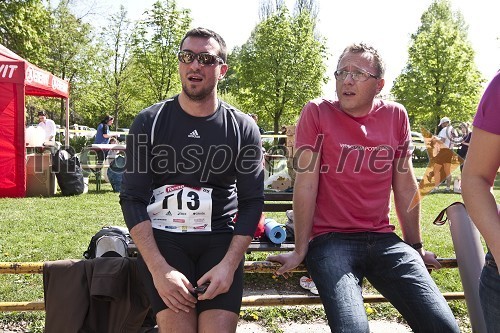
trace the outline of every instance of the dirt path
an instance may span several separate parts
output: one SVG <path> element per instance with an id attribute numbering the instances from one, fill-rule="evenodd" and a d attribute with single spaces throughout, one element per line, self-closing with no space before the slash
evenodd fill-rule
<path id="1" fill-rule="evenodd" d="M 279 326 L 286 333 L 328 333 L 331 331 L 326 323 L 318 323 L 306 324 L 290 323 Z M 411 331 L 407 326 L 397 323 L 387 321 L 375 320 L 370 322 L 370 333 L 406 333 Z M 256 323 L 240 321 L 236 333 L 265 333 L 269 332 L 266 328 Z"/>
<path id="2" fill-rule="evenodd" d="M 281 295 L 300 294 L 307 295 L 311 293 L 299 286 L 299 281 L 301 274 L 294 274 L 294 276 L 286 280 L 281 278 L 275 279 L 268 277 L 263 277 L 254 276 L 245 278 L 244 296 L 257 295 Z M 317 333 L 330 332 L 330 329 L 326 321 L 320 319 L 314 322 L 305 324 L 291 322 L 280 325 L 281 330 L 286 333 L 308 333 L 306 332 Z M 370 320 L 370 329 L 371 333 L 404 333 L 411 332 L 409 327 L 400 323 L 382 320 Z M 240 319 L 238 326 L 237 333 L 268 333 L 269 331 L 264 327 L 262 323 L 247 321 Z"/>

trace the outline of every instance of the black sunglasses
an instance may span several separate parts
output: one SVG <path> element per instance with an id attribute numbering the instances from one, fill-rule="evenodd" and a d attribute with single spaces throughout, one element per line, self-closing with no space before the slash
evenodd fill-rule
<path id="1" fill-rule="evenodd" d="M 219 64 L 223 64 L 224 60 L 220 57 L 216 55 L 205 52 L 196 53 L 189 51 L 179 51 L 177 54 L 178 59 L 180 62 L 188 64 L 193 62 L 196 59 L 200 65 L 213 65 L 217 63 Z"/>

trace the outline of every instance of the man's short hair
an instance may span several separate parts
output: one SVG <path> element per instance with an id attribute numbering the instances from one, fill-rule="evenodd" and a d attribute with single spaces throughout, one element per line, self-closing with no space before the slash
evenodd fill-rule
<path id="1" fill-rule="evenodd" d="M 378 73 L 372 73 L 380 77 L 378 78 L 383 78 L 385 74 L 385 64 L 382 58 L 377 50 L 372 46 L 368 44 L 362 42 L 360 43 L 355 43 L 347 46 L 339 57 L 337 66 L 345 55 L 348 53 L 366 53 L 371 54 L 376 69 Z"/>
<path id="2" fill-rule="evenodd" d="M 39 111 L 38 114 L 38 116 L 46 116 L 46 113 L 43 111 Z"/>
<path id="3" fill-rule="evenodd" d="M 224 63 L 228 62 L 227 61 L 227 48 L 226 44 L 224 40 L 220 35 L 215 32 L 211 30 L 206 28 L 198 27 L 188 31 L 183 38 L 180 43 L 180 49 L 182 49 L 182 46 L 186 38 L 191 37 L 210 38 L 214 38 L 218 43 L 220 47 L 220 51 L 217 55 L 223 59 Z"/>

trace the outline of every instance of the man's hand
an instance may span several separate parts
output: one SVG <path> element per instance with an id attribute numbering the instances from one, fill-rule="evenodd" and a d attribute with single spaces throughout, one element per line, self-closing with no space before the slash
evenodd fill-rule
<path id="1" fill-rule="evenodd" d="M 294 250 L 290 252 L 282 254 L 276 255 L 271 255 L 266 258 L 266 260 L 276 262 L 278 262 L 283 265 L 274 273 L 277 275 L 281 275 L 287 279 L 289 275 L 289 271 L 295 268 L 303 262 L 305 255 L 300 254 Z"/>
<path id="2" fill-rule="evenodd" d="M 153 278 L 154 284 L 159 294 L 169 309 L 170 309 L 177 313 L 180 311 L 188 312 L 195 307 L 197 300 L 190 292 L 194 292 L 194 288 L 189 281 L 183 274 L 176 270 L 173 269 L 166 272 L 158 273 L 154 273 Z"/>
<path id="3" fill-rule="evenodd" d="M 233 282 L 234 274 L 235 271 L 228 265 L 223 261 L 219 263 L 201 277 L 197 282 L 198 286 L 200 286 L 206 283 L 209 283 L 209 286 L 203 294 L 198 294 L 198 300 L 205 300 L 212 299 L 221 294 L 228 292 Z"/>
<path id="4" fill-rule="evenodd" d="M 418 251 L 422 258 L 426 266 L 431 268 L 432 269 L 439 269 L 443 266 L 436 260 L 437 256 L 432 252 L 421 249 L 421 251 Z"/>

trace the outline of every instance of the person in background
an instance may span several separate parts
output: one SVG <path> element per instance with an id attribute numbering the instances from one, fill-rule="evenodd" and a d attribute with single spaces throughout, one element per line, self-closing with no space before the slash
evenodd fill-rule
<path id="1" fill-rule="evenodd" d="M 249 114 L 250 117 L 254 120 L 257 125 L 258 123 L 258 115 L 256 114 Z M 264 129 L 259 126 L 259 130 L 260 134 L 264 134 L 265 133 Z"/>
<path id="2" fill-rule="evenodd" d="M 114 119 L 111 115 L 106 115 L 97 127 L 97 132 L 94 141 L 95 144 L 108 144 L 111 137 L 112 137 L 110 127 L 113 123 Z"/>
<path id="3" fill-rule="evenodd" d="M 46 141 L 54 142 L 55 140 L 56 130 L 56 126 L 54 121 L 50 119 L 48 119 L 46 114 L 45 111 L 39 111 L 38 114 L 39 122 L 38 127 L 44 129 L 45 133 L 45 141 L 48 142 Z"/>
<path id="4" fill-rule="evenodd" d="M 209 29 L 197 28 L 187 32 L 181 42 L 178 54 L 178 68 L 182 89 L 180 94 L 151 106 L 140 112 L 133 122 L 126 140 L 126 170 L 122 178 L 120 202 L 125 220 L 140 253 L 138 265 L 156 317 L 160 332 L 235 332 L 242 300 L 244 255 L 252 239 L 262 213 L 264 179 L 262 161 L 261 140 L 257 125 L 250 117 L 217 98 L 217 83 L 227 72 L 227 47 L 221 36 Z M 233 223 L 237 211 L 239 219 Z"/>
<path id="5" fill-rule="evenodd" d="M 114 119 L 111 115 L 106 115 L 97 127 L 97 131 L 94 140 L 94 144 L 108 144 L 110 139 L 112 138 L 110 127 L 113 123 Z M 96 153 L 97 163 L 102 164 L 106 157 L 109 151 L 101 150 L 97 150 Z"/>
<path id="6" fill-rule="evenodd" d="M 284 137 L 280 137 L 278 141 L 278 145 L 286 146 L 286 139 L 288 138 Z M 287 131 L 286 126 L 282 126 L 281 129 L 280 133 L 278 134 L 282 135 L 286 135 Z"/>
<path id="7" fill-rule="evenodd" d="M 500 271 L 497 261 L 500 257 L 500 211 L 491 190 L 499 171 L 500 163 L 500 70 L 488 85 L 479 104 L 473 123 L 474 129 L 463 170 L 462 189 L 462 195 L 468 212 L 472 220 L 484 238 L 488 249 L 485 259 L 485 263 L 480 279 L 479 290 L 480 300 L 488 333 L 500 332 Z"/>
<path id="8" fill-rule="evenodd" d="M 411 133 L 407 112 L 401 104 L 374 98 L 383 89 L 385 66 L 377 50 L 365 43 L 349 45 L 340 56 L 335 74 L 338 100 L 314 99 L 303 108 L 296 130 L 296 176 L 293 199 L 295 235 L 295 250 L 288 253 L 269 256 L 267 260 L 276 261 L 282 264 L 276 273 L 283 276 L 305 260 L 310 274 L 319 292 L 332 332 L 370 333 L 369 325 L 363 301 L 362 285 L 365 278 L 394 305 L 415 332 L 459 332 L 458 326 L 449 306 L 425 267 L 441 268 L 435 254 L 424 249 L 420 227 L 420 203 L 410 209 L 413 197 L 418 191 L 411 158 Z M 395 226 L 390 223 L 391 189 L 403 240 L 394 232 Z"/>
<path id="9" fill-rule="evenodd" d="M 452 139 L 454 130 L 448 117 L 442 117 L 439 123 L 439 126 L 442 127 L 437 137 L 434 144 L 438 147 L 437 154 L 434 158 L 434 166 L 433 170 L 434 178 L 434 190 L 437 190 L 444 179 L 446 180 L 446 190 L 447 192 L 451 191 L 451 164 L 453 157 L 453 143 Z M 441 176 L 442 169 L 443 169 L 445 178 L 443 179 Z"/>
<path id="10" fill-rule="evenodd" d="M 118 150 L 116 150 L 110 149 L 107 155 L 107 164 L 111 164 L 116 156 L 118 155 L 120 151 Z M 116 137 L 111 137 L 109 140 L 108 144 L 116 145 L 119 144 L 119 143 Z"/>
<path id="11" fill-rule="evenodd" d="M 106 158 L 106 163 L 108 167 L 105 173 L 105 180 L 111 184 L 114 192 L 120 192 L 121 188 L 122 176 L 124 169 L 124 164 L 125 157 L 121 155 L 119 150 L 114 150 L 112 149 L 108 151 Z M 116 137 L 111 137 L 108 144 L 115 144 L 115 145 L 119 143 Z"/>
<path id="12" fill-rule="evenodd" d="M 460 164 L 460 169 L 462 173 L 463 169 L 463 166 L 467 155 L 471 137 L 472 133 L 471 129 L 470 128 L 470 123 L 466 122 L 467 123 L 462 123 L 460 127 L 461 135 L 462 140 L 461 141 L 458 149 L 457 150 L 457 155 L 458 155 L 463 159 L 463 163 Z"/>

